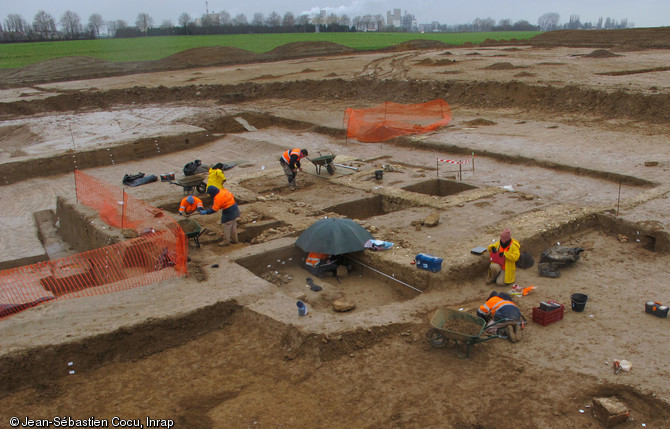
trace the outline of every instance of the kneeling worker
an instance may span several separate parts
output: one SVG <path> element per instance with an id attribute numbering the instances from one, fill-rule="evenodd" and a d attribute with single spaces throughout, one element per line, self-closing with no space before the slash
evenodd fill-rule
<path id="1" fill-rule="evenodd" d="M 183 198 L 180 204 L 179 213 L 180 216 L 193 214 L 197 211 L 200 212 L 204 210 L 203 203 L 201 199 L 192 195 Z"/>
<path id="2" fill-rule="evenodd" d="M 207 189 L 207 193 L 213 198 L 213 204 L 211 208 L 201 212 L 200 215 L 209 215 L 221 209 L 221 222 L 223 229 L 222 238 L 224 239 L 218 244 L 221 246 L 226 246 L 231 243 L 238 243 L 238 237 L 237 233 L 236 220 L 241 214 L 238 206 L 235 201 L 233 194 L 225 188 L 219 189 L 212 187 Z"/>
<path id="3" fill-rule="evenodd" d="M 504 229 L 500 235 L 500 240 L 486 247 L 490 256 L 490 262 L 486 284 L 495 283 L 499 286 L 515 283 L 516 262 L 520 256 L 520 245 L 518 241 L 512 238 L 509 229 Z"/>
<path id="4" fill-rule="evenodd" d="M 510 322 L 506 327 L 504 322 L 500 323 L 500 329 L 504 330 L 511 342 L 515 342 L 521 339 L 520 324 L 522 317 L 521 312 L 512 300 L 512 297 L 506 293 L 493 291 L 485 303 L 479 307 L 476 315 L 490 323 L 506 320 Z"/>

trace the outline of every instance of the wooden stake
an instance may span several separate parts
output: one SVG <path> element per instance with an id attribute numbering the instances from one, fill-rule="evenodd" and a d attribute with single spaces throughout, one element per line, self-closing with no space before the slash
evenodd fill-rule
<path id="1" fill-rule="evenodd" d="M 620 202 L 621 186 L 621 180 L 619 180 L 618 198 L 617 201 L 617 210 L 616 214 L 618 217 L 619 213 Z"/>

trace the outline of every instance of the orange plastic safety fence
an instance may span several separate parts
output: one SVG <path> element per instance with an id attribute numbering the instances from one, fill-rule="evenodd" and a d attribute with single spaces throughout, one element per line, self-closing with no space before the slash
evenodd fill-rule
<path id="1" fill-rule="evenodd" d="M 78 170 L 75 170 L 76 193 L 78 202 L 98 211 L 102 220 L 109 225 L 118 228 L 128 228 L 143 232 L 153 229 L 154 230 L 173 229 L 179 227 L 173 219 L 168 216 L 164 216 L 164 212 L 130 195 L 123 190 L 86 174 Z"/>
<path id="2" fill-rule="evenodd" d="M 0 319 L 47 301 L 66 299 L 110 293 L 156 283 L 160 281 L 185 275 L 185 268 L 182 244 L 175 237 L 173 231 L 168 230 L 157 232 L 102 248 L 85 252 L 69 257 L 6 270 L 0 272 Z"/>
<path id="3" fill-rule="evenodd" d="M 347 127 L 347 137 L 356 139 L 361 142 L 379 142 L 403 135 L 425 133 L 446 125 L 451 121 L 452 115 L 449 105 L 443 99 L 437 99 L 425 103 L 405 105 L 391 102 L 387 102 L 378 106 L 366 109 L 360 109 L 346 108 L 345 113 L 345 123 Z"/>
<path id="4" fill-rule="evenodd" d="M 130 196 L 121 190 L 75 170 L 78 201 L 99 211 L 102 219 L 111 226 L 139 229 L 142 235 L 134 239 L 82 253 L 66 258 L 0 271 L 0 319 L 50 300 L 57 300 L 110 293 L 155 283 L 186 274 L 188 242 L 183 231 L 175 221 L 160 210 Z"/>

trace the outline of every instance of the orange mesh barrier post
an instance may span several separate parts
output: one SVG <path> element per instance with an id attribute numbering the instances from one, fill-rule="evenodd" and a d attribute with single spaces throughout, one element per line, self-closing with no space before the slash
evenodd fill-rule
<path id="1" fill-rule="evenodd" d="M 140 235 L 160 231 L 170 231 L 176 247 L 176 253 L 175 257 L 182 274 L 186 274 L 186 263 L 188 248 L 188 242 L 183 231 L 176 221 L 161 210 L 143 201 L 133 197 L 123 190 L 99 180 L 77 170 L 75 174 L 77 186 L 76 192 L 80 202 L 98 211 L 103 221 L 112 227 L 135 229 Z"/>
<path id="2" fill-rule="evenodd" d="M 425 103 L 406 105 L 388 102 L 378 106 L 366 109 L 360 109 L 346 108 L 344 121 L 347 125 L 347 138 L 354 138 L 361 142 L 379 142 L 403 135 L 424 133 L 433 131 L 451 122 L 452 114 L 449 106 L 443 99 L 437 99 Z"/>

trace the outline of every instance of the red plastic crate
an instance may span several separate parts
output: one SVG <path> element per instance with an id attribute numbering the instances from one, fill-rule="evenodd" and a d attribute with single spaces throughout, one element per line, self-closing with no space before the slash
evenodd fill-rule
<path id="1" fill-rule="evenodd" d="M 537 307 L 533 308 L 532 316 L 532 320 L 537 323 L 543 325 L 541 326 L 546 326 L 558 321 L 562 320 L 564 315 L 564 308 L 563 304 L 555 303 L 560 305 L 560 307 L 551 311 L 544 311 Z"/>

